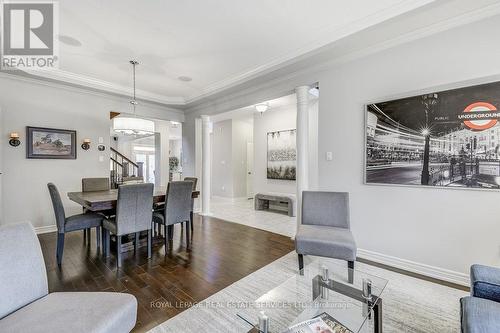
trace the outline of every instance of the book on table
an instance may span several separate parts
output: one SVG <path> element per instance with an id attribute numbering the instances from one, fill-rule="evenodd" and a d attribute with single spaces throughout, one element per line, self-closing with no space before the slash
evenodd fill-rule
<path id="1" fill-rule="evenodd" d="M 335 319 L 325 312 L 312 319 L 302 322 L 291 327 L 283 333 L 353 333 L 352 331 Z"/>

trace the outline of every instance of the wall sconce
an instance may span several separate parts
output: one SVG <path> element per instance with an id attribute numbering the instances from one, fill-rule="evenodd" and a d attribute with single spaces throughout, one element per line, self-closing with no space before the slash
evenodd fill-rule
<path id="1" fill-rule="evenodd" d="M 16 147 L 20 145 L 19 134 L 15 132 L 11 132 L 13 133 L 10 133 L 10 138 L 9 143 L 11 146 Z"/>
<path id="2" fill-rule="evenodd" d="M 90 149 L 90 144 L 91 140 L 89 139 L 84 139 L 82 144 L 81 147 L 83 150 L 87 150 Z"/>

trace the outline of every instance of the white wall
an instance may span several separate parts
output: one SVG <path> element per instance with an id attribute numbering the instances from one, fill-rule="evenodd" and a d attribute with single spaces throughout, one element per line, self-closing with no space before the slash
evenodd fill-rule
<path id="1" fill-rule="evenodd" d="M 232 174 L 233 170 L 232 149 L 232 120 L 224 120 L 213 124 L 213 132 L 211 136 L 212 140 L 212 166 L 211 170 L 212 174 L 211 190 L 213 196 L 229 197 L 229 198 L 233 197 L 233 179 Z"/>
<path id="2" fill-rule="evenodd" d="M 487 19 L 394 47 L 358 60 L 320 67 L 298 73 L 259 87 L 255 86 L 229 95 L 196 108 L 206 114 L 222 112 L 265 100 L 261 97 L 286 93 L 298 86 L 318 82 L 320 87 L 318 152 L 319 186 L 322 190 L 349 191 L 351 198 L 351 224 L 359 248 L 382 254 L 381 260 L 387 256 L 404 259 L 393 261 L 399 263 L 409 260 L 425 273 L 428 269 L 435 272 L 435 267 L 460 273 L 465 278 L 471 263 L 479 263 L 500 266 L 500 221 L 500 193 L 496 191 L 477 191 L 412 187 L 370 186 L 363 184 L 364 132 L 364 104 L 371 102 L 449 88 L 500 80 L 500 45 L 497 41 L 500 28 L 500 16 Z M 333 152 L 333 162 L 324 161 L 327 150 Z M 255 143 L 262 135 L 255 132 Z M 264 170 L 256 164 L 255 171 Z"/>
<path id="3" fill-rule="evenodd" d="M 58 186 L 68 215 L 81 212 L 81 208 L 67 199 L 66 193 L 70 191 L 80 191 L 82 177 L 109 177 L 109 150 L 97 152 L 98 137 L 103 137 L 104 143 L 108 148 L 110 141 L 110 129 L 109 111 L 128 111 L 130 107 L 127 99 L 51 84 L 46 84 L 24 79 L 14 78 L 4 74 L 0 78 L 0 107 L 3 111 L 3 120 L 0 125 L 3 133 L 20 132 L 22 144 L 16 148 L 10 146 L 1 139 L 3 151 L 3 185 L 2 190 L 4 223 L 12 223 L 20 221 L 31 221 L 35 227 L 52 226 L 55 220 L 46 184 L 51 181 Z M 26 126 L 35 126 L 77 130 L 77 160 L 26 159 Z M 157 106 L 151 106 L 142 102 L 137 112 L 160 115 L 162 109 Z M 91 138 L 91 150 L 85 151 L 79 148 L 83 138 Z M 165 115 L 169 115 L 172 109 L 164 109 Z M 103 162 L 99 161 L 99 155 L 103 155 Z M 183 115 L 176 117 L 183 120 Z"/>
<path id="4" fill-rule="evenodd" d="M 254 172 L 253 183 L 254 193 L 265 192 L 272 192 L 296 194 L 296 181 L 267 179 L 267 133 L 270 132 L 283 130 L 296 129 L 296 104 L 275 109 L 271 109 L 262 114 L 258 113 L 254 114 Z"/>

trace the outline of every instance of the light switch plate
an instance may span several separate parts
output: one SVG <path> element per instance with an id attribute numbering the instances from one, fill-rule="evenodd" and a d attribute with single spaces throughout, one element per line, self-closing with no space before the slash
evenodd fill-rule
<path id="1" fill-rule="evenodd" d="M 104 138 L 103 137 L 99 137 L 98 139 L 98 143 L 102 144 L 103 142 L 104 144 Z"/>
<path id="2" fill-rule="evenodd" d="M 331 152 L 326 152 L 326 160 L 328 161 L 332 161 L 333 159 L 333 153 Z"/>
<path id="3" fill-rule="evenodd" d="M 101 155 L 99 157 L 99 162 L 104 162 L 104 157 L 105 156 Z"/>

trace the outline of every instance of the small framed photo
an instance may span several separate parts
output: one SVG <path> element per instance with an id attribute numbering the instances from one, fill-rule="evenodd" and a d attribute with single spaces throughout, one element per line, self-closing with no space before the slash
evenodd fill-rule
<path id="1" fill-rule="evenodd" d="M 26 130 L 27 145 L 26 157 L 29 159 L 76 159 L 77 155 L 76 142 L 76 131 L 72 130 L 68 130 L 34 127 L 27 127 Z"/>

